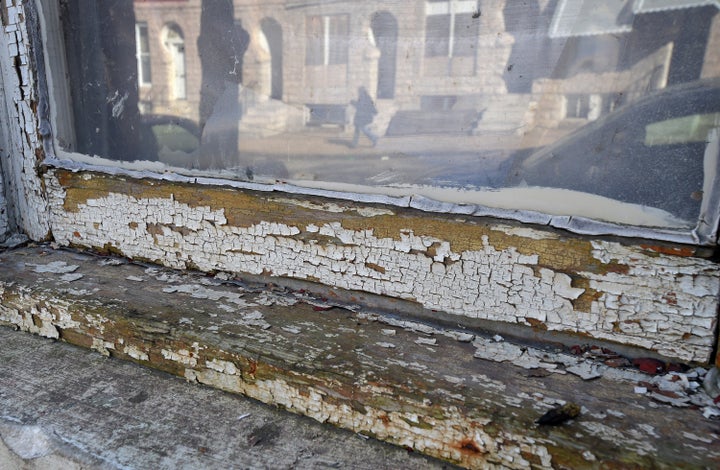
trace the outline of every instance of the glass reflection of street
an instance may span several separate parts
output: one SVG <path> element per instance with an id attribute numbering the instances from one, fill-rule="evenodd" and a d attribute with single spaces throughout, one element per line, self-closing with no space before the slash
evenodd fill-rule
<path id="1" fill-rule="evenodd" d="M 563 189 L 566 175 L 518 178 L 509 173 L 549 144 L 575 139 L 573 132 L 629 107 L 648 95 L 690 83 L 701 83 L 709 100 L 717 100 L 713 78 L 720 75 L 720 17 L 715 2 L 625 1 L 602 4 L 581 0 L 511 2 L 504 0 L 416 0 L 404 2 L 299 1 L 123 0 L 111 4 L 77 0 L 66 2 L 63 13 L 77 23 L 65 30 L 71 91 L 77 98 L 74 135 L 60 136 L 69 149 L 117 160 L 158 160 L 178 170 L 228 170 L 241 180 L 343 183 L 383 187 L 415 185 L 478 190 L 532 184 Z M 687 194 L 674 194 L 668 189 L 655 199 L 638 196 L 643 192 L 623 189 L 607 194 L 588 185 L 574 189 L 632 204 L 657 208 L 672 207 L 668 215 L 692 219 L 703 184 L 703 149 L 693 144 L 693 156 L 684 156 L 683 165 L 696 168 Z M 638 157 L 628 156 L 615 165 L 639 175 L 684 173 L 670 157 L 657 172 L 646 172 Z M 582 153 L 571 157 L 573 171 L 601 176 L 596 162 L 614 158 L 599 148 L 585 164 Z M 673 198 L 685 201 L 680 208 L 665 202 Z M 101 17 L 109 27 L 97 29 Z"/>

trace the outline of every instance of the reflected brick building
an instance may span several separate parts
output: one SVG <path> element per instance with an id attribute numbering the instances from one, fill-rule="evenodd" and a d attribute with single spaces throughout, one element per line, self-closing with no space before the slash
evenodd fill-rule
<path id="1" fill-rule="evenodd" d="M 720 61 L 712 51 L 720 48 L 720 23 L 716 5 L 661 7 L 652 2 L 623 2 L 617 7 L 584 11 L 587 1 L 549 0 L 522 2 L 522 8 L 507 0 L 420 0 L 397 2 L 306 1 L 296 0 L 269 1 L 245 0 L 221 2 L 145 0 L 135 2 L 141 108 L 146 113 L 178 115 L 202 122 L 203 56 L 198 46 L 203 44 L 202 15 L 221 4 L 231 16 L 215 34 L 216 49 L 226 47 L 219 38 L 245 35 L 242 57 L 228 49 L 222 70 L 215 70 L 230 82 L 240 82 L 244 119 L 274 134 L 305 124 L 347 123 L 346 108 L 362 85 L 378 100 L 378 126 L 396 133 L 441 131 L 480 132 L 524 132 L 535 126 L 555 127 L 566 119 L 593 119 L 636 95 L 680 81 L 720 75 Z M 677 16 L 684 16 L 678 24 L 699 24 L 694 32 L 656 26 L 672 25 Z M 445 121 L 424 124 L 431 113 L 443 113 Z"/>

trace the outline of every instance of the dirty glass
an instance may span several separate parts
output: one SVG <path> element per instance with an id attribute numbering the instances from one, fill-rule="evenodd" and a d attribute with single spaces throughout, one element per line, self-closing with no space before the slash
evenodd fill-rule
<path id="1" fill-rule="evenodd" d="M 423 197 L 428 200 L 562 216 L 575 216 L 620 224 L 687 231 L 697 225 L 716 176 L 720 101 L 720 2 L 688 0 L 382 0 L 351 1 L 333 0 L 229 0 L 117 1 L 62 0 L 58 24 L 66 53 L 62 75 L 52 66 L 51 88 L 66 85 L 72 126 L 57 126 L 56 141 L 66 157 L 151 168 L 163 167 L 182 174 L 209 174 L 232 179 L 349 192 Z"/>

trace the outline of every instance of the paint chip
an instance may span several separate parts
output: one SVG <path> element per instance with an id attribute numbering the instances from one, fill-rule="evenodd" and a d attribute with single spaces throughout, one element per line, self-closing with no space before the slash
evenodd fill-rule
<path id="1" fill-rule="evenodd" d="M 44 265 L 40 265 L 28 264 L 28 266 L 35 266 L 34 271 L 38 273 L 51 273 L 58 274 L 71 273 L 78 269 L 79 266 L 75 265 L 69 265 L 63 261 L 55 261 Z"/>

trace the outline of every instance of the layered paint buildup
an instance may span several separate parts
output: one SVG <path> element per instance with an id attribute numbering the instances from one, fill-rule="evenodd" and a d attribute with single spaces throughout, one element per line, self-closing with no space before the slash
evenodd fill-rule
<path id="1" fill-rule="evenodd" d="M 615 242 L 487 219 L 457 216 L 432 216 L 418 211 L 308 198 L 302 199 L 248 191 L 55 170 L 45 178 L 50 199 L 52 231 L 58 244 L 99 249 L 172 267 L 308 280 L 341 289 L 370 293 L 414 302 L 428 310 L 463 318 L 529 326 L 537 330 L 560 331 L 647 349 L 671 358 L 689 362 L 710 362 L 714 343 L 720 271 L 715 263 L 692 255 L 692 249 Z"/>

